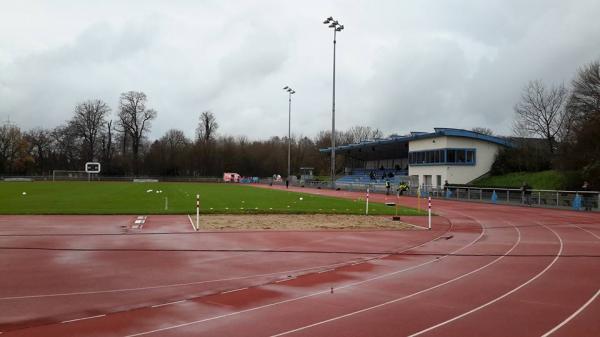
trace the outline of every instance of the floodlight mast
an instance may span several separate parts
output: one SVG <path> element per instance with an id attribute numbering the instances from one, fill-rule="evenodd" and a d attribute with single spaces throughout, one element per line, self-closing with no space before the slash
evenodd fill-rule
<path id="1" fill-rule="evenodd" d="M 288 100 L 289 104 L 288 111 L 288 157 L 287 178 L 288 182 L 290 180 L 291 170 L 291 95 L 296 93 L 293 89 L 287 86 L 286 86 L 282 89 L 288 92 Z"/>
<path id="2" fill-rule="evenodd" d="M 333 40 L 333 82 L 332 105 L 332 126 L 331 139 L 332 143 L 331 148 L 331 173 L 330 171 L 331 179 L 332 189 L 335 189 L 335 140 L 336 136 L 335 129 L 335 89 L 336 49 L 336 36 L 337 32 L 341 32 L 345 27 L 336 20 L 330 16 L 324 20 L 324 24 L 328 25 L 329 28 L 333 28 L 334 35 Z"/>

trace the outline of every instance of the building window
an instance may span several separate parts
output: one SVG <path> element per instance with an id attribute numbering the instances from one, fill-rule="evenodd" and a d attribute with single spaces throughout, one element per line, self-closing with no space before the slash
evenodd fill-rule
<path id="1" fill-rule="evenodd" d="M 476 161 L 476 149 L 453 148 L 451 149 L 441 149 L 425 151 L 419 151 L 409 152 L 408 156 L 409 164 L 414 165 L 475 165 Z"/>

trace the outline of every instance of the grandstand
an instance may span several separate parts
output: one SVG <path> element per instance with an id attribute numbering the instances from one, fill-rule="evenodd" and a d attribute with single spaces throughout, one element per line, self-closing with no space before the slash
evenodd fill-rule
<path id="1" fill-rule="evenodd" d="M 507 138 L 486 135 L 467 130 L 448 128 L 435 128 L 433 132 L 412 132 L 408 135 L 400 136 L 395 135 L 385 139 L 377 139 L 354 144 L 343 145 L 336 147 L 336 153 L 345 156 L 347 165 L 344 169 L 344 176 L 336 180 L 336 187 L 362 188 L 368 185 L 378 189 L 388 181 L 395 187 L 401 182 L 405 182 L 413 188 L 419 186 L 424 190 L 441 188 L 446 180 L 450 184 L 465 184 L 489 172 L 496 155 L 501 148 L 513 146 Z M 330 153 L 331 148 L 320 149 L 320 153 Z"/>

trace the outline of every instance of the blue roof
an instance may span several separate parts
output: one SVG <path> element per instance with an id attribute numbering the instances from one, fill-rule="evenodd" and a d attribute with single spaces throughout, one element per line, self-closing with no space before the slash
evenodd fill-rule
<path id="1" fill-rule="evenodd" d="M 508 138 L 487 135 L 468 130 L 449 128 L 434 128 L 435 132 L 411 132 L 410 135 L 402 136 L 393 136 L 389 138 L 370 141 L 364 141 L 360 143 L 336 146 L 336 151 L 342 151 L 378 145 L 383 145 L 408 142 L 414 140 L 431 138 L 444 136 L 468 138 L 492 143 L 508 147 L 512 147 L 514 146 Z M 331 147 L 319 149 L 320 152 L 331 152 Z"/>

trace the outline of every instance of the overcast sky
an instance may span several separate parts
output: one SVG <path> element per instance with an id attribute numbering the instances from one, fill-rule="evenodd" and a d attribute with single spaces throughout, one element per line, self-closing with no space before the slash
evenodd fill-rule
<path id="1" fill-rule="evenodd" d="M 313 137 L 318 131 L 331 129 L 333 31 L 321 22 L 330 14 L 346 27 L 337 36 L 336 129 L 346 129 L 356 124 L 382 129 L 386 135 L 414 130 L 427 131 L 435 127 L 471 128 L 477 126 L 488 127 L 501 134 L 511 133 L 513 109 L 523 87 L 529 80 L 540 79 L 549 83 L 569 83 L 579 66 L 600 58 L 600 1 L 522 1 L 441 1 L 220 1 L 59 1 L 1 0 L 0 5 L 0 123 L 8 119 L 24 128 L 56 126 L 69 119 L 76 103 L 89 98 L 100 98 L 112 106 L 114 119 L 120 92 L 132 90 L 145 92 L 158 115 L 152 126 L 150 138 L 159 138 L 167 129 L 178 128 L 192 138 L 200 112 L 211 109 L 220 124 L 219 133 L 258 139 L 287 135 L 287 95 L 281 88 L 287 84 L 297 91 L 292 103 L 292 133 Z"/>

